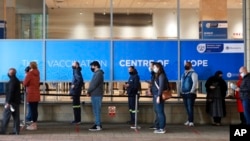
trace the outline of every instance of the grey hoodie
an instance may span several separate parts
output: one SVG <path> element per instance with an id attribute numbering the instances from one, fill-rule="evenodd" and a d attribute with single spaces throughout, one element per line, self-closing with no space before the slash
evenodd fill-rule
<path id="1" fill-rule="evenodd" d="M 103 73 L 104 74 L 103 70 L 100 69 L 96 71 L 96 73 L 95 71 L 93 77 L 92 77 L 88 90 L 88 92 L 86 92 L 92 96 L 103 96 L 104 91 L 103 88 L 104 81 L 104 77 Z"/>

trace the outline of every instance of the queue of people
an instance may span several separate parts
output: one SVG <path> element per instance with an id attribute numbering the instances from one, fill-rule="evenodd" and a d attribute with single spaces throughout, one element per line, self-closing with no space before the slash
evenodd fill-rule
<path id="1" fill-rule="evenodd" d="M 153 98 L 152 100 L 155 119 L 153 124 L 149 129 L 154 129 L 154 133 L 166 133 L 166 116 L 164 108 L 164 104 L 165 102 L 161 97 L 163 91 L 169 89 L 169 83 L 167 75 L 161 63 L 157 62 L 151 62 L 149 69 L 151 77 L 150 83 L 150 92 Z M 207 94 L 206 101 L 206 111 L 213 119 L 213 125 L 220 126 L 221 124 L 221 119 L 226 116 L 225 98 L 228 86 L 222 76 L 223 72 L 221 71 L 216 71 L 214 75 L 208 78 L 205 85 Z M 20 134 L 20 115 L 19 106 L 21 98 L 20 97 L 20 82 L 16 75 L 16 68 L 10 68 L 8 74 L 10 79 L 8 83 L 8 90 L 6 94 L 6 100 L 3 115 L 2 126 L 0 134 L 6 134 L 6 132 L 11 115 L 13 115 L 14 125 L 12 134 Z M 194 126 L 194 106 L 197 95 L 198 75 L 192 67 L 191 62 L 186 62 L 184 66 L 185 70 L 181 77 L 180 86 L 180 96 L 182 97 L 185 110 L 187 114 L 187 120 L 184 125 L 192 127 Z M 103 85 L 104 81 L 104 73 L 98 61 L 94 61 L 90 63 L 90 69 L 94 73 L 87 91 L 87 96 L 91 96 L 91 101 L 94 119 L 94 125 L 88 130 L 93 131 L 98 131 L 102 130 L 101 113 L 102 102 L 104 91 Z M 25 86 L 27 95 L 27 102 L 29 105 L 29 112 L 32 123 L 25 128 L 28 130 L 37 130 L 38 128 L 37 122 L 38 118 L 38 105 L 40 101 L 40 74 L 36 62 L 30 62 L 29 69 L 26 74 L 23 84 Z M 238 95 L 237 101 L 242 102 L 242 111 L 240 111 L 240 118 L 243 124 L 250 125 L 250 74 L 244 66 L 239 69 L 239 71 L 241 78 L 237 83 L 237 85 L 232 85 L 231 87 Z M 84 81 L 81 71 L 81 68 L 79 62 L 73 62 L 72 66 L 73 72 L 73 77 L 70 92 L 72 103 L 74 119 L 71 123 L 74 124 L 81 124 L 81 114 L 80 97 Z M 139 110 L 135 108 L 135 103 L 140 101 L 135 97 L 141 92 L 140 79 L 139 74 L 134 66 L 129 66 L 128 70 L 129 74 L 128 82 L 124 86 L 128 95 L 128 107 L 130 115 L 129 125 L 136 123 L 135 114 Z M 133 125 L 131 128 L 135 128 Z"/>

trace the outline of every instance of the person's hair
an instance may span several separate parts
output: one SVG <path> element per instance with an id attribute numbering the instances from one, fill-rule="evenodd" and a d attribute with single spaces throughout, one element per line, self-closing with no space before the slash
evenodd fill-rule
<path id="1" fill-rule="evenodd" d="M 37 69 L 37 63 L 35 61 L 31 61 L 33 62 L 30 62 L 30 68 L 33 69 Z"/>
<path id="2" fill-rule="evenodd" d="M 100 68 L 100 65 L 98 61 L 94 61 L 90 63 L 90 66 L 98 66 L 96 67 Z"/>
<path id="3" fill-rule="evenodd" d="M 79 62 L 77 61 L 75 62 L 78 67 L 80 66 Z"/>
<path id="4" fill-rule="evenodd" d="M 31 70 L 30 66 L 27 66 L 25 69 L 26 74 L 28 71 L 29 73 L 30 68 Z"/>
<path id="5" fill-rule="evenodd" d="M 135 68 L 134 66 L 129 66 L 129 69 L 130 67 L 133 71 Z"/>
<path id="6" fill-rule="evenodd" d="M 10 71 L 10 75 L 13 75 L 11 76 L 16 75 L 16 69 L 14 68 L 10 68 L 9 71 Z"/>
<path id="7" fill-rule="evenodd" d="M 164 68 L 163 70 L 163 65 L 160 63 L 158 62 L 153 64 L 158 68 L 159 68 L 159 69 L 158 73 L 155 73 L 155 79 L 159 77 L 161 75 L 159 74 L 165 73 Z"/>

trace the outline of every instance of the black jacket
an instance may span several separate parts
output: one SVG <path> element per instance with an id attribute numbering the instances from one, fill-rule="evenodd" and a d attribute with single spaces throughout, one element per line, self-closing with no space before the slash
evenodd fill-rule
<path id="1" fill-rule="evenodd" d="M 140 78 L 136 70 L 135 70 L 133 74 L 131 74 L 129 78 L 127 83 L 130 85 L 127 87 L 127 92 L 128 96 L 134 96 L 139 92 L 141 88 L 140 87 Z"/>
<path id="2" fill-rule="evenodd" d="M 73 74 L 72 85 L 74 85 L 74 88 L 71 88 L 70 93 L 72 95 L 80 95 L 81 93 L 82 88 L 84 84 L 84 82 L 81 71 L 81 67 L 80 67 L 73 69 Z"/>
<path id="3" fill-rule="evenodd" d="M 244 76 L 242 82 L 240 86 L 240 98 L 243 99 L 250 99 L 250 73 L 248 73 L 248 74 Z"/>
<path id="4" fill-rule="evenodd" d="M 6 100 L 6 103 L 13 105 L 17 105 L 21 103 L 20 87 L 20 83 L 19 79 L 15 76 L 11 76 L 9 82 L 7 84 Z"/>

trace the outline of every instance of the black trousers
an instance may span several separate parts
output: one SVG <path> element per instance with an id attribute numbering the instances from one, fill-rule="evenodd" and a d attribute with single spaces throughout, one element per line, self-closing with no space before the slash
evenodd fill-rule
<path id="1" fill-rule="evenodd" d="M 74 116 L 74 121 L 77 122 L 81 122 L 81 108 L 80 99 L 80 95 L 78 96 L 72 96 L 72 101 L 73 99 L 72 104 Z"/>
<path id="2" fill-rule="evenodd" d="M 11 116 L 13 117 L 13 133 L 18 134 L 19 134 L 20 130 L 20 111 L 19 107 L 20 109 L 19 105 L 12 105 L 15 110 L 14 112 L 11 112 L 10 108 L 4 108 L 3 115 L 2 126 L 1 130 L 3 130 L 0 132 L 5 133 L 6 133 L 6 131 L 8 128 L 8 126 Z"/>

